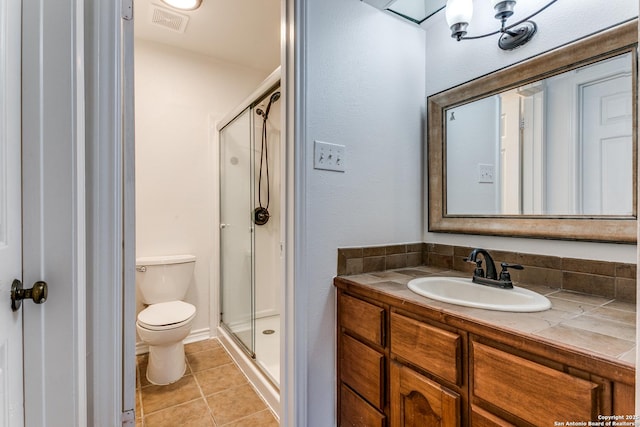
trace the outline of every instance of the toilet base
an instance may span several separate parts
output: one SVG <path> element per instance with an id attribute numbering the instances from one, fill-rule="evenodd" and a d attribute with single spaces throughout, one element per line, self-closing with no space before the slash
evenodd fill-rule
<path id="1" fill-rule="evenodd" d="M 167 385 L 175 382 L 182 378 L 186 370 L 186 365 L 184 347 L 183 341 L 178 342 L 170 345 L 149 345 L 149 356 L 146 377 L 149 382 L 156 385 Z"/>

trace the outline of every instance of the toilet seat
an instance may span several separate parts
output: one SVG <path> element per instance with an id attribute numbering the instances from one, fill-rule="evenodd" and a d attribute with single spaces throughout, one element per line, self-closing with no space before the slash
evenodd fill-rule
<path id="1" fill-rule="evenodd" d="M 159 331 L 169 329 L 174 329 L 179 327 L 186 323 L 190 322 L 195 317 L 196 309 L 194 305 L 181 301 L 171 301 L 150 305 L 139 313 L 137 317 L 139 326 L 146 329 Z"/>

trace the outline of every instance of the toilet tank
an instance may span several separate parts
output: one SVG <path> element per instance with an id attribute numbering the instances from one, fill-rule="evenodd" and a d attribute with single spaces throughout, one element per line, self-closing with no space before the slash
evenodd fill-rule
<path id="1" fill-rule="evenodd" d="M 187 291 L 193 275 L 196 258 L 194 255 L 188 255 L 177 255 L 146 257 L 141 257 L 136 260 L 136 285 L 138 289 L 143 303 L 148 304 L 153 304 L 170 301 L 181 300 L 185 297 Z"/>

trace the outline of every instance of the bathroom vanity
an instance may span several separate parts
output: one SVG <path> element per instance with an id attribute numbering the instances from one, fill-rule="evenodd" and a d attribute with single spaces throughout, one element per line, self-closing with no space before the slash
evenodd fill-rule
<path id="1" fill-rule="evenodd" d="M 572 422 L 605 421 L 611 416 L 618 416 L 617 422 L 633 422 L 635 391 L 635 368 L 632 362 L 610 355 L 600 347 L 607 344 L 606 338 L 578 346 L 570 335 L 579 329 L 566 328 L 566 341 L 544 337 L 544 327 L 562 326 L 563 318 L 576 318 L 553 310 L 537 313 L 507 313 L 458 306 L 425 298 L 408 290 L 406 284 L 410 278 L 442 274 L 445 270 L 429 267 L 417 267 L 385 272 L 337 277 L 334 281 L 337 291 L 337 368 L 338 426 L 511 426 L 565 426 Z M 576 304 L 576 317 L 583 310 Z"/>
<path id="2" fill-rule="evenodd" d="M 406 286 L 412 278 L 431 276 L 459 276 L 475 258 L 477 249 L 425 252 L 421 243 L 383 247 L 347 248 L 338 251 L 337 304 L 337 421 L 340 426 L 386 427 L 475 426 L 514 426 L 635 425 L 635 306 L 628 301 L 636 301 L 635 265 L 503 252 L 499 257 L 515 270 L 514 281 L 537 285 L 552 302 L 552 309 L 535 313 L 502 312 L 461 306 L 415 294 Z M 426 232 L 626 243 L 637 242 L 637 125 L 637 24 L 636 19 L 431 96 L 427 99 L 428 225 Z M 589 207 L 599 189 L 606 189 L 604 173 L 593 177 L 593 185 L 587 183 L 588 172 L 596 170 L 572 153 L 585 153 L 595 132 L 568 123 L 590 124 L 592 112 L 604 122 L 614 118 L 605 101 L 615 99 L 624 115 L 624 148 L 608 170 L 624 171 L 603 194 L 621 190 L 623 206 L 611 209 L 598 201 L 598 209 Z M 497 276 L 494 264 L 489 269 L 485 255 L 485 266 L 492 274 L 474 275 L 474 282 L 502 285 L 512 281 Z M 586 88 L 614 78 L 618 79 L 615 88 L 590 98 Z M 457 300 L 473 298 L 474 289 L 452 292 Z M 467 286 L 450 277 L 450 286 Z M 503 121 L 504 117 L 516 117 L 514 122 Z M 548 112 L 541 108 L 554 104 Z M 562 165 L 578 165 L 576 170 Z"/>

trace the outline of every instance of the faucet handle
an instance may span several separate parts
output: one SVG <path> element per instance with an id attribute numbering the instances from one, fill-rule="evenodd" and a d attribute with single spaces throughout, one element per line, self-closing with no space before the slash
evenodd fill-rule
<path id="1" fill-rule="evenodd" d="M 466 257 L 462 259 L 464 260 L 463 261 L 475 264 L 476 267 L 475 267 L 473 275 L 476 277 L 484 277 L 485 275 L 484 271 L 482 267 L 482 260 L 472 260 L 467 257 Z"/>
<path id="2" fill-rule="evenodd" d="M 501 265 L 503 271 L 506 271 L 507 268 L 510 268 L 518 270 L 522 270 L 525 268 L 521 265 L 517 264 L 510 264 L 503 262 L 499 265 Z"/>
<path id="3" fill-rule="evenodd" d="M 522 270 L 525 268 L 521 265 L 517 264 L 510 264 L 503 262 L 499 265 L 501 265 L 502 269 L 499 276 L 499 280 L 502 281 L 506 281 L 511 282 L 511 279 L 510 274 L 507 269 L 510 268 L 518 270 Z"/>

